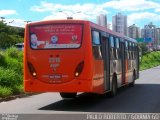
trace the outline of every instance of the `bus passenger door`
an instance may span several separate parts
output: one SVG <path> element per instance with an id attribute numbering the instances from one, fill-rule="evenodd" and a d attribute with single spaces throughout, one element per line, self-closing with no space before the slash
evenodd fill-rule
<path id="1" fill-rule="evenodd" d="M 102 55 L 104 63 L 104 87 L 105 91 L 111 90 L 110 89 L 110 70 L 109 72 L 110 68 L 109 70 L 110 66 L 110 61 L 109 57 L 110 59 L 109 52 L 109 38 L 105 36 L 102 35 L 101 39 L 102 47 Z"/>
<path id="2" fill-rule="evenodd" d="M 125 43 L 121 41 L 120 43 L 121 45 L 121 61 L 122 67 L 121 65 L 122 69 L 121 67 L 122 73 L 122 85 L 125 84 Z"/>

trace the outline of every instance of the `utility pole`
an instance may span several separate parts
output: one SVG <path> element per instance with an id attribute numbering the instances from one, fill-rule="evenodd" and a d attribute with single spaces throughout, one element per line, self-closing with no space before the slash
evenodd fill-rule
<path id="1" fill-rule="evenodd" d="M 29 21 L 25 20 L 27 21 L 23 21 L 26 22 L 27 24 L 32 21 L 27 20 Z"/>

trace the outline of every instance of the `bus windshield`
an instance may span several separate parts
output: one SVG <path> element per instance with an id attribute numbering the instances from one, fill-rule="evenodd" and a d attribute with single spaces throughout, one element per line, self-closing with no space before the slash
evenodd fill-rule
<path id="1" fill-rule="evenodd" d="M 82 38 L 82 34 L 83 28 L 82 24 L 52 24 L 50 25 L 44 25 L 30 26 L 30 45 L 32 49 L 43 49 L 66 48 L 79 48 L 81 46 Z"/>

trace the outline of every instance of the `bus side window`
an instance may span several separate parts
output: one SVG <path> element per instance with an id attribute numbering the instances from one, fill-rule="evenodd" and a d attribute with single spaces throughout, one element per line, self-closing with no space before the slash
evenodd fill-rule
<path id="1" fill-rule="evenodd" d="M 126 54 L 126 59 L 129 59 L 129 56 L 128 51 L 129 53 L 128 46 L 128 41 L 125 41 L 125 54 L 126 52 L 125 56 Z"/>
<path id="2" fill-rule="evenodd" d="M 110 36 L 110 47 L 113 48 L 114 48 L 114 40 L 113 36 Z"/>
<path id="3" fill-rule="evenodd" d="M 138 52 L 138 45 L 136 43 L 134 47 L 135 55 L 135 59 L 137 59 L 139 53 Z"/>
<path id="4" fill-rule="evenodd" d="M 120 46 L 119 38 L 116 38 L 116 48 L 118 48 L 119 50 Z"/>
<path id="5" fill-rule="evenodd" d="M 131 48 L 132 52 L 132 59 L 134 59 L 134 43 L 132 43 L 132 50 Z"/>
<path id="6" fill-rule="evenodd" d="M 128 45 L 129 45 L 129 59 L 132 59 L 132 43 L 130 41 Z"/>
<path id="7" fill-rule="evenodd" d="M 116 50 L 116 58 L 119 59 L 120 57 L 120 48 L 119 50 L 120 46 L 120 42 L 119 38 L 115 38 L 115 44 L 116 48 L 115 46 Z"/>
<path id="8" fill-rule="evenodd" d="M 114 42 L 114 37 L 112 36 L 109 37 L 110 45 L 110 55 L 111 59 L 112 59 L 116 58 L 113 56 L 115 56 L 114 47 L 115 47 Z"/>
<path id="9" fill-rule="evenodd" d="M 95 59 L 102 59 L 102 53 L 101 48 L 100 37 L 100 33 L 96 31 L 92 31 L 92 44 L 93 52 Z"/>
<path id="10" fill-rule="evenodd" d="M 99 32 L 95 31 L 92 31 L 93 39 L 92 38 L 93 42 L 93 45 L 100 45 L 100 37 Z"/>

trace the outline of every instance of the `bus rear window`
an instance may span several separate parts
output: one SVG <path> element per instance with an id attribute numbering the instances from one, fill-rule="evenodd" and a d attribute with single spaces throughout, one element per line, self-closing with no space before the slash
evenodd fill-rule
<path id="1" fill-rule="evenodd" d="M 82 24 L 53 24 L 51 25 L 43 25 L 31 26 L 30 29 L 30 44 L 32 49 L 44 49 L 61 48 L 79 48 L 81 46 L 82 36 L 83 27 Z"/>

